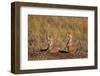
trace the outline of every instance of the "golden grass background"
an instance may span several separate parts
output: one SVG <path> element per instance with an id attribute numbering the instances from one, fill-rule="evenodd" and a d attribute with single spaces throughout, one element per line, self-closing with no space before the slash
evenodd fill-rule
<path id="1" fill-rule="evenodd" d="M 88 18 L 86 17 L 79 17 L 63 16 L 50 16 L 34 15 L 28 15 L 28 59 L 31 60 L 41 60 L 56 59 L 69 58 L 78 58 L 87 57 L 88 39 Z M 72 56 L 70 57 L 70 55 L 62 57 L 57 56 L 59 57 L 56 57 L 52 58 L 53 55 L 49 55 L 48 53 L 40 53 L 39 50 L 43 48 L 47 47 L 46 35 L 47 36 L 51 36 L 58 40 L 58 41 L 63 42 L 64 42 L 67 32 L 70 32 L 75 40 L 81 40 L 82 46 L 83 47 L 82 50 L 83 50 L 81 56 L 72 57 Z"/>

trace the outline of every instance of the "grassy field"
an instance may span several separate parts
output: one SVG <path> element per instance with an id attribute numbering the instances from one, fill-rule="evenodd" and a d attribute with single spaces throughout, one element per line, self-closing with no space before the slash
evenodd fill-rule
<path id="1" fill-rule="evenodd" d="M 34 15 L 29 15 L 28 18 L 28 60 L 45 60 L 56 59 L 60 59 L 77 58 L 83 58 L 87 57 L 88 52 L 87 47 L 88 49 L 88 18 L 86 17 L 76 17 L 60 16 L 50 16 Z M 47 51 L 41 52 L 40 50 L 45 48 L 49 45 L 47 43 L 47 39 L 48 35 L 49 37 L 51 36 L 59 42 L 61 43 L 61 45 L 62 49 L 65 45 L 64 45 L 66 42 L 66 35 L 69 31 L 72 35 L 74 40 L 80 40 L 81 42 L 82 48 L 80 50 L 79 54 L 75 55 L 74 56 L 69 53 L 60 53 L 62 52 L 55 53 L 53 54 Z"/>

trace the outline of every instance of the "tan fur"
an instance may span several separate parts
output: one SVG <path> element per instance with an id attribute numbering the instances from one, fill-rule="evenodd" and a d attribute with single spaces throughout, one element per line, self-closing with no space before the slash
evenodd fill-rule
<path id="1" fill-rule="evenodd" d="M 72 36 L 69 32 L 68 37 L 69 39 L 68 42 L 67 46 L 69 53 L 73 54 L 71 55 L 76 55 L 76 54 L 80 47 L 80 42 L 78 40 L 74 40 L 73 41 Z"/>

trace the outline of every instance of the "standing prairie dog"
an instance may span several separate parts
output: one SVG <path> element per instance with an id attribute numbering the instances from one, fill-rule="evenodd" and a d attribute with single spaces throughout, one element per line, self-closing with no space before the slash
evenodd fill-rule
<path id="1" fill-rule="evenodd" d="M 74 42 L 72 34 L 70 33 L 67 34 L 68 41 L 67 46 L 69 53 L 72 53 L 70 54 L 75 55 L 75 53 L 79 50 L 80 46 L 80 44 L 78 40 L 75 40 Z"/>
<path id="2" fill-rule="evenodd" d="M 56 41 L 53 37 L 49 37 L 51 38 L 48 38 L 49 47 L 48 51 L 50 51 L 50 53 L 56 53 L 60 50 L 59 45 L 58 47 Z"/>

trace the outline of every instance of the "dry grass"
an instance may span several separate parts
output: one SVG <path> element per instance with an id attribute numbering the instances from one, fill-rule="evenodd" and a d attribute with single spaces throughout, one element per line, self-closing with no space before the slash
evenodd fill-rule
<path id="1" fill-rule="evenodd" d="M 88 18 L 86 17 L 76 17 L 60 16 L 45 16 L 33 15 L 29 15 L 28 18 L 28 60 L 41 60 L 56 59 L 77 58 L 82 58 L 87 57 L 88 49 L 87 51 L 88 45 L 87 41 L 88 33 Z M 51 53 L 47 51 L 46 52 L 42 52 L 39 50 L 47 48 L 47 36 L 51 36 L 55 39 L 61 43 L 61 45 L 62 49 L 65 45 L 64 45 L 66 42 L 66 38 L 65 40 L 67 32 L 70 32 L 72 35 L 74 40 L 80 40 L 82 45 L 82 46 L 80 50 L 81 50 L 78 55 L 73 56 L 68 53 L 67 54 L 65 53 L 60 53 L 60 52 L 56 54 L 51 54 Z"/>

